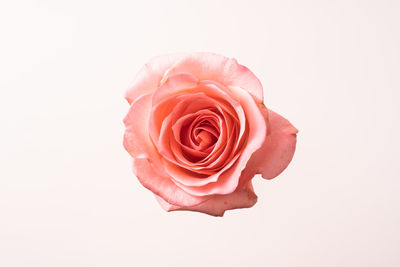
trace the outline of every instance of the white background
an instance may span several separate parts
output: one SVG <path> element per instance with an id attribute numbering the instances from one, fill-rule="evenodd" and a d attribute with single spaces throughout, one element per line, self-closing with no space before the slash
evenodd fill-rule
<path id="1" fill-rule="evenodd" d="M 283 266 L 309 267 L 318 266 L 400 266 L 400 171 L 399 167 L 400 109 L 400 1 L 394 1 L 88 1 L 10 1 L 0 3 L 0 267 L 67 266 Z M 254 72 L 264 84 L 267 105 L 289 119 L 299 130 L 297 151 L 289 168 L 275 180 L 267 181 L 257 176 L 254 180 L 259 202 L 252 209 L 229 211 L 221 218 L 187 212 L 166 213 L 159 207 L 151 193 L 142 187 L 131 172 L 131 159 L 122 146 L 123 127 L 122 120 L 129 107 L 122 95 L 138 70 L 148 59 L 156 55 L 183 51 L 211 51 L 235 58 Z"/>

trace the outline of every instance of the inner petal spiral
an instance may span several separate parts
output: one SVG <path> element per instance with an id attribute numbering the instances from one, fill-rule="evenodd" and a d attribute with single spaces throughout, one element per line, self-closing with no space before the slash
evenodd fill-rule
<path id="1" fill-rule="evenodd" d="M 197 148 L 201 151 L 203 151 L 215 144 L 218 139 L 219 135 L 218 131 L 207 121 L 204 121 L 197 127 L 192 131 L 192 136 L 194 136 L 194 142 L 198 144 Z"/>
<path id="2" fill-rule="evenodd" d="M 165 160 L 164 165 L 169 175 L 178 183 L 204 184 L 216 182 L 219 176 L 234 165 L 239 156 L 247 135 L 246 122 L 243 110 L 238 102 L 225 93 L 216 85 L 207 83 L 201 84 L 199 88 L 184 90 L 185 94 L 172 95 L 153 107 L 152 112 L 153 121 L 150 127 L 153 131 L 151 136 Z"/>
<path id="3" fill-rule="evenodd" d="M 174 137 L 180 136 L 176 141 L 183 145 L 182 150 L 187 159 L 193 162 L 197 162 L 207 156 L 211 151 L 217 142 L 220 135 L 219 120 L 218 115 L 211 110 L 207 109 L 208 110 L 200 110 L 185 117 L 178 120 L 177 123 L 182 125 L 182 127 L 173 127 L 175 132 L 179 129 L 179 134 Z M 191 153 L 195 151 L 198 153 Z"/>

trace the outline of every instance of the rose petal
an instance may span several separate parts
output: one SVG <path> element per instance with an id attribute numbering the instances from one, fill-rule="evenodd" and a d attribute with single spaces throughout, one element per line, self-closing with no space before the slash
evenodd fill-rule
<path id="1" fill-rule="evenodd" d="M 151 102 L 152 94 L 147 94 L 141 96 L 135 100 L 132 104 L 124 120 L 126 128 L 124 135 L 124 146 L 127 151 L 134 157 L 159 158 L 158 152 L 155 150 L 154 146 L 151 141 L 148 132 L 148 127 L 147 127 L 150 115 L 151 107 Z"/>
<path id="2" fill-rule="evenodd" d="M 234 59 L 211 53 L 192 53 L 185 56 L 181 59 L 168 70 L 165 75 L 167 77 L 175 74 L 184 72 L 193 74 L 195 76 L 200 80 L 212 80 L 228 86 L 230 85 L 240 87 L 248 92 L 256 98 L 261 103 L 263 99 L 263 89 L 261 84 L 257 77 L 246 67 L 241 65 Z"/>
<path id="3" fill-rule="evenodd" d="M 194 76 L 188 73 L 179 73 L 175 75 L 173 75 L 168 77 L 160 87 L 154 92 L 152 102 L 153 100 L 153 106 L 158 104 L 159 103 L 163 100 L 180 91 L 191 89 L 197 86 L 198 82 L 198 79 Z"/>
<path id="4" fill-rule="evenodd" d="M 170 177 L 163 173 L 162 166 L 158 166 L 150 160 L 146 158 L 134 158 L 134 171 L 138 179 L 143 186 L 150 190 L 155 194 L 163 198 L 169 203 L 175 205 L 184 206 L 188 206 L 197 205 L 209 199 L 209 196 L 203 197 L 193 196 L 187 193 L 174 184 L 171 180 Z"/>
<path id="5" fill-rule="evenodd" d="M 268 120 L 268 134 L 262 147 L 255 153 L 253 155 L 242 174 L 242 183 L 246 183 L 250 179 L 257 173 L 261 174 L 264 179 L 272 179 L 281 173 L 288 165 L 292 159 L 296 148 L 296 135 L 298 131 L 290 122 L 283 117 L 269 109 L 268 110 L 264 107 L 260 107 L 267 122 Z"/>
<path id="6" fill-rule="evenodd" d="M 253 189 L 251 182 L 250 181 L 247 185 L 240 189 L 239 189 L 232 193 L 227 195 L 218 195 L 214 196 L 208 200 L 198 205 L 190 207 L 182 207 L 170 204 L 162 198 L 156 195 L 156 198 L 160 205 L 167 211 L 185 210 L 190 211 L 195 211 L 215 216 L 223 216 L 225 211 L 235 209 L 252 207 L 257 201 L 257 197 Z"/>
<path id="7" fill-rule="evenodd" d="M 133 101 L 142 95 L 154 92 L 160 85 L 161 80 L 168 68 L 181 59 L 185 54 L 171 54 L 168 55 L 156 57 L 152 59 L 140 69 L 134 80 L 125 95 L 126 100 L 131 104 Z"/>

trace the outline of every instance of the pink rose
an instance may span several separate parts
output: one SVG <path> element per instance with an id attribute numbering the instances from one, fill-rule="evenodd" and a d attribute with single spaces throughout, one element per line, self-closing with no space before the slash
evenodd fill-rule
<path id="1" fill-rule="evenodd" d="M 252 72 L 234 59 L 211 53 L 194 53 L 179 55 L 170 55 L 154 58 L 141 69 L 132 85 L 125 95 L 131 107 L 124 121 L 126 128 L 123 145 L 133 158 L 134 172 L 142 185 L 153 192 L 161 206 L 167 211 L 178 210 L 188 210 L 201 212 L 216 216 L 222 216 L 226 210 L 251 207 L 258 201 L 251 182 L 255 174 L 261 174 L 264 179 L 272 179 L 283 171 L 292 159 L 295 150 L 297 130 L 284 118 L 264 106 L 262 85 Z"/>

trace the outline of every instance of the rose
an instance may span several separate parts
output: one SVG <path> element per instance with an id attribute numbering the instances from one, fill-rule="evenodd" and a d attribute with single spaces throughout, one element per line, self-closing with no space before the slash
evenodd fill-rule
<path id="1" fill-rule="evenodd" d="M 263 89 L 260 82 L 251 71 L 233 59 L 210 53 L 194 53 L 179 55 L 171 55 L 154 58 L 141 69 L 132 85 L 125 95 L 131 106 L 124 120 L 126 127 L 124 138 L 124 146 L 133 158 L 134 172 L 142 185 L 152 191 L 163 208 L 168 211 L 177 210 L 188 210 L 201 212 L 216 216 L 222 216 L 226 210 L 253 206 L 257 200 L 251 181 L 255 174 L 261 174 L 264 179 L 272 179 L 284 170 L 292 159 L 295 150 L 297 130 L 285 119 L 276 113 L 266 108 L 263 103 Z"/>

